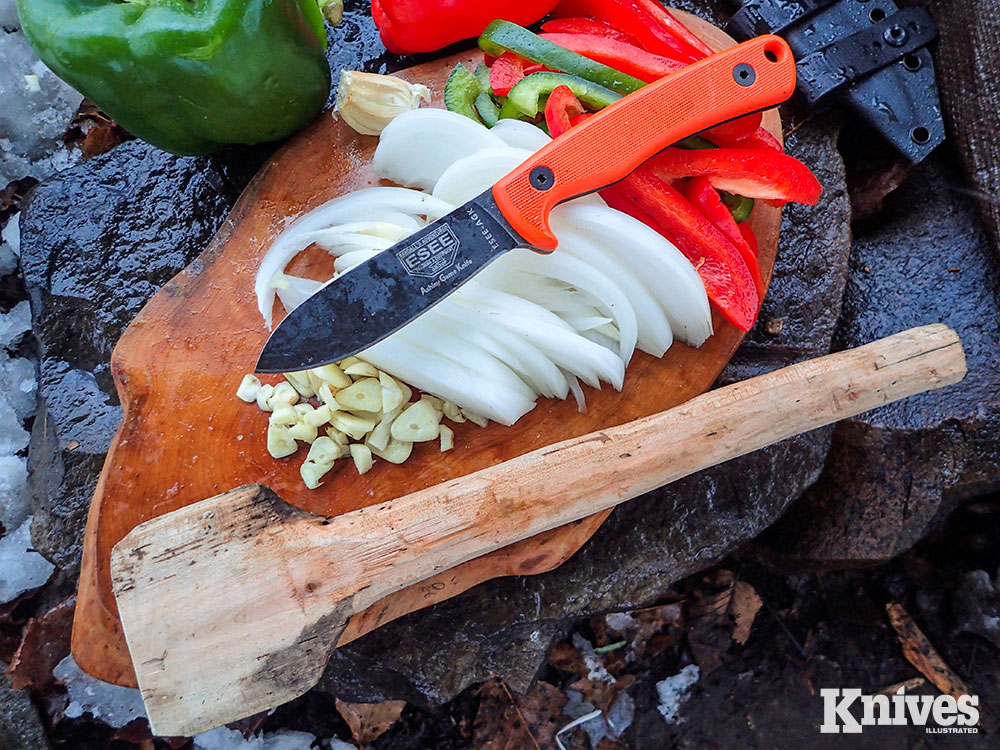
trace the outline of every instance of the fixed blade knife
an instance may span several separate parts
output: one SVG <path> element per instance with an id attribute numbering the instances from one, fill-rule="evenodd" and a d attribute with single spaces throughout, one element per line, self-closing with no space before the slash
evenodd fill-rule
<path id="1" fill-rule="evenodd" d="M 558 242 L 548 223 L 549 212 L 556 204 L 598 190 L 621 180 L 648 159 L 679 140 L 723 122 L 780 104 L 794 92 L 796 82 L 794 57 L 786 42 L 777 36 L 762 36 L 713 54 L 629 94 L 547 144 L 479 196 L 334 279 L 284 317 L 265 344 L 256 367 L 257 372 L 299 371 L 337 361 L 358 353 L 395 332 L 454 291 L 498 257 L 519 246 L 545 253 L 555 250 Z"/>

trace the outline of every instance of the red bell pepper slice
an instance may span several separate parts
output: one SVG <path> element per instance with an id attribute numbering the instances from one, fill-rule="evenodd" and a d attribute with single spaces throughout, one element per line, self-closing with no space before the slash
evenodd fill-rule
<path id="1" fill-rule="evenodd" d="M 617 184 L 600 192 L 609 205 L 632 215 L 655 229 L 674 244 L 694 265 L 705 285 L 709 298 L 725 318 L 744 331 L 750 330 L 759 312 L 760 296 L 754 278 L 738 249 L 699 211 L 677 190 L 644 166 Z"/>
<path id="2" fill-rule="evenodd" d="M 561 0 L 553 14 L 558 17 L 593 16 L 636 38 L 647 51 L 687 62 L 694 62 L 711 54 L 712 50 L 656 0 Z"/>
<path id="3" fill-rule="evenodd" d="M 794 158 L 770 149 L 758 148 L 725 148 L 690 150 L 670 148 L 657 155 L 648 163 L 651 170 L 661 179 L 669 182 L 684 177 L 706 176 L 714 188 L 760 200 L 779 207 L 790 201 L 815 206 L 823 190 L 809 168 Z"/>
<path id="4" fill-rule="evenodd" d="M 784 153 L 784 148 L 781 142 L 765 128 L 760 127 L 748 136 L 740 139 L 731 139 L 712 131 L 705 132 L 705 137 L 720 147 L 729 148 L 765 148 L 774 150 L 780 153 Z"/>
<path id="5" fill-rule="evenodd" d="M 745 241 L 753 254 L 755 258 L 759 258 L 759 246 L 755 235 L 753 231 L 746 222 L 737 225 Z"/>
<path id="6" fill-rule="evenodd" d="M 545 121 L 551 135 L 554 139 L 572 127 L 572 119 L 577 117 L 584 113 L 584 108 L 568 86 L 561 85 L 554 88 L 547 100 L 544 111 Z"/>
<path id="7" fill-rule="evenodd" d="M 654 81 L 685 66 L 686 63 L 659 55 L 655 55 L 639 47 L 610 38 L 591 34 L 541 33 L 541 37 L 590 59 L 599 62 L 647 83 Z"/>
<path id="8" fill-rule="evenodd" d="M 760 127 L 762 120 L 762 113 L 757 112 L 717 125 L 706 131 L 706 134 L 714 134 L 721 138 L 731 141 L 738 141 L 748 137 L 752 134 Z"/>
<path id="9" fill-rule="evenodd" d="M 507 96 L 511 90 L 524 76 L 546 69 L 543 65 L 537 64 L 512 52 L 507 51 L 494 61 L 490 68 L 490 87 L 496 95 Z"/>
<path id="10" fill-rule="evenodd" d="M 559 18 L 548 21 L 541 26 L 541 31 L 549 33 L 576 34 L 594 34 L 641 47 L 641 45 L 636 38 L 616 28 L 607 22 L 588 17 Z"/>
<path id="11" fill-rule="evenodd" d="M 753 278 L 760 297 L 762 298 L 765 290 L 755 247 L 751 248 L 739 226 L 735 221 L 727 207 L 723 204 L 718 192 L 712 187 L 707 177 L 699 176 L 690 179 L 684 190 L 684 194 L 693 206 L 699 210 L 729 241 L 739 251 Z"/>

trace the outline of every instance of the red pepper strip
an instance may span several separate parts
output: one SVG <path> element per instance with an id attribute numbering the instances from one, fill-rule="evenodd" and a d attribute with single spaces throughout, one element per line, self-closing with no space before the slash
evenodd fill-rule
<path id="1" fill-rule="evenodd" d="M 784 153 L 784 148 L 777 138 L 764 128 L 760 127 L 747 137 L 740 139 L 731 139 L 719 134 L 713 129 L 705 133 L 706 137 L 718 146 L 726 148 L 767 148 Z"/>
<path id="2" fill-rule="evenodd" d="M 571 34 L 541 33 L 541 37 L 590 59 L 604 64 L 647 83 L 654 81 L 685 66 L 686 63 L 650 53 L 639 47 L 610 38 L 591 34 Z"/>
<path id="3" fill-rule="evenodd" d="M 553 9 L 557 0 L 519 0 L 513 3 L 502 0 L 372 0 L 372 15 L 384 45 L 392 52 L 399 54 L 410 54 L 435 51 L 460 40 L 477 37 L 492 20 L 499 18 L 526 26 L 538 21 Z"/>
<path id="4" fill-rule="evenodd" d="M 626 43 L 641 47 L 641 45 L 636 38 L 616 28 L 607 22 L 588 17 L 578 17 L 576 18 L 560 18 L 551 20 L 541 25 L 541 31 L 549 33 L 580 34 L 594 34 Z"/>
<path id="5" fill-rule="evenodd" d="M 506 96 L 514 86 L 526 75 L 525 68 L 532 63 L 526 59 L 512 52 L 506 51 L 491 66 L 489 75 L 490 87 L 496 95 Z"/>
<path id="6" fill-rule="evenodd" d="M 748 137 L 752 134 L 760 127 L 762 119 L 762 113 L 758 112 L 717 125 L 707 131 L 706 134 L 716 134 L 720 137 L 732 141 L 737 141 Z"/>
<path id="7" fill-rule="evenodd" d="M 624 180 L 601 191 L 601 195 L 610 205 L 631 215 L 655 229 L 674 244 L 694 265 L 705 285 L 708 296 L 725 318 L 744 331 L 750 330 L 758 314 L 760 298 L 753 276 L 737 248 L 699 211 L 677 190 L 645 167 L 641 167 Z"/>
<path id="8" fill-rule="evenodd" d="M 547 100 L 544 111 L 545 121 L 551 135 L 554 139 L 572 127 L 572 118 L 578 117 L 584 113 L 584 108 L 568 86 L 561 85 L 554 88 Z"/>
<path id="9" fill-rule="evenodd" d="M 713 187 L 739 195 L 763 200 L 771 205 L 780 206 L 790 201 L 815 206 L 823 190 L 817 179 L 807 167 L 796 159 L 769 149 L 757 148 L 727 148 L 688 150 L 670 147 L 648 161 L 649 168 L 662 180 L 671 181 L 682 177 L 707 176 Z"/>
<path id="10" fill-rule="evenodd" d="M 693 62 L 710 55 L 712 50 L 655 0 L 561 0 L 554 13 L 558 17 L 593 16 L 636 38 L 647 51 L 687 62 Z"/>
<path id="11" fill-rule="evenodd" d="M 746 222 L 737 225 L 744 240 L 751 250 L 755 258 L 759 258 L 759 246 L 755 234 Z"/>
<path id="12" fill-rule="evenodd" d="M 739 251 L 753 278 L 760 297 L 762 298 L 765 290 L 755 249 L 751 248 L 729 210 L 722 202 L 718 193 L 711 185 L 707 177 L 702 176 L 691 178 L 683 192 L 693 206 L 700 211 L 729 241 Z"/>

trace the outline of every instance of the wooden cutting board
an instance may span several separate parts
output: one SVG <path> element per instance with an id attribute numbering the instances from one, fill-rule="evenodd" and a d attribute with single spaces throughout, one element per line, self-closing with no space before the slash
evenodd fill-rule
<path id="1" fill-rule="evenodd" d="M 361 136 L 326 113 L 279 150 L 250 183 L 205 251 L 152 298 L 124 333 L 110 361 L 124 416 L 105 463 L 88 516 L 71 647 L 79 666 L 101 680 L 134 687 L 135 679 L 116 611 L 109 570 L 111 548 L 139 523 L 252 481 L 267 485 L 286 501 L 315 514 L 336 515 L 387 500 L 467 474 L 549 444 L 653 414 L 692 398 L 710 387 L 742 339 L 742 334 L 714 312 L 715 334 L 698 350 L 676 343 L 662 360 L 638 352 L 628 368 L 623 392 L 585 388 L 589 410 L 581 415 L 572 399 L 560 402 L 544 399 L 513 427 L 455 424 L 455 449 L 441 454 L 435 442 L 415 445 L 412 457 L 400 467 L 379 461 L 370 473 L 358 477 L 350 461 L 341 461 L 317 491 L 304 488 L 298 471 L 306 451 L 275 461 L 265 450 L 266 414 L 234 397 L 240 380 L 252 369 L 268 333 L 258 313 L 252 284 L 261 256 L 287 220 L 335 197 L 380 182 L 368 167 L 378 139 Z M 564 562 L 597 530 L 609 511 L 523 541 L 467 563 L 390 596 L 355 617 L 339 639 L 341 645 L 407 613 L 456 595 L 489 578 L 545 572 Z M 430 86 L 439 107 L 446 77 L 458 60 L 475 66 L 483 56 L 473 50 L 402 71 L 400 77 Z M 759 240 L 762 272 L 769 281 L 777 245 L 781 210 L 758 203 L 749 220 Z M 678 11 L 678 15 L 714 48 L 729 47 L 734 41 L 706 22 Z M 307 276 L 329 269 L 330 257 L 317 251 L 292 265 L 294 273 Z M 765 114 L 765 126 L 780 138 L 780 123 L 775 110 Z"/>

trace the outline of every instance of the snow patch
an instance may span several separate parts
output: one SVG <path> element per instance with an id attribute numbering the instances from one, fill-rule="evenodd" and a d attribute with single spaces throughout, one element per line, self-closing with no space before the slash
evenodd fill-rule
<path id="1" fill-rule="evenodd" d="M 8 532 L 0 541 L 0 603 L 9 602 L 26 592 L 37 588 L 46 583 L 54 570 L 54 566 L 39 553 L 33 549 L 30 534 L 31 518 L 27 517 L 13 532 Z"/>
<path id="2" fill-rule="evenodd" d="M 282 730 L 271 734 L 253 735 L 246 740 L 239 731 L 220 727 L 194 736 L 193 741 L 195 750 L 310 750 L 316 741 L 316 737 L 310 733 L 288 730 Z M 351 750 L 355 750 L 353 746 L 347 745 Z"/>
<path id="3" fill-rule="evenodd" d="M 98 680 L 82 671 L 71 654 L 62 660 L 53 671 L 53 676 L 67 687 L 69 702 L 65 715 L 70 718 L 77 718 L 88 712 L 93 718 L 115 728 L 120 728 L 135 720 L 146 716 L 139 690 L 115 685 Z"/>
<path id="4" fill-rule="evenodd" d="M 668 724 L 677 723 L 679 710 L 682 704 L 686 699 L 690 690 L 698 681 L 700 677 L 700 671 L 698 666 L 693 664 L 685 667 L 678 673 L 661 681 L 656 683 L 659 702 L 657 708 Z"/>

